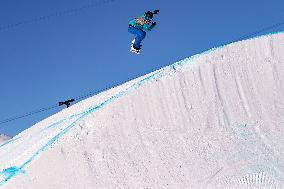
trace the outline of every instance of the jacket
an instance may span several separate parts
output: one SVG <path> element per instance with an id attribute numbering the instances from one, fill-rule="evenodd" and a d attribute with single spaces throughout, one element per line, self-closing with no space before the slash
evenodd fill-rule
<path id="1" fill-rule="evenodd" d="M 129 24 L 130 26 L 146 31 L 151 31 L 155 26 L 156 25 L 152 25 L 152 19 L 148 18 L 144 13 L 144 15 L 136 18 L 130 21 Z"/>

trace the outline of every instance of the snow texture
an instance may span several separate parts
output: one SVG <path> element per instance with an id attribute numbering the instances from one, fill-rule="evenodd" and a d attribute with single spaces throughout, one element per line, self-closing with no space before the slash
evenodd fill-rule
<path id="1" fill-rule="evenodd" d="M 223 46 L 186 59 L 106 91 L 76 104 L 42 121 L 0 145 L 0 188 L 11 189 L 94 189 L 135 188 L 139 189 L 208 188 L 233 188 L 237 189 L 248 188 L 284 188 L 284 47 L 284 32 L 264 36 Z"/>

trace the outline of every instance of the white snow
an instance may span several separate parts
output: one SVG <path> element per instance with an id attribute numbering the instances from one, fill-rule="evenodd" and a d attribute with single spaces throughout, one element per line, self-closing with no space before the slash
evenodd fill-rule
<path id="1" fill-rule="evenodd" d="M 46 119 L 21 133 L 0 146 L 0 188 L 11 189 L 101 189 L 105 188 L 158 189 L 189 188 L 193 189 L 206 188 L 284 188 L 284 47 L 284 33 L 279 33 L 227 45 L 184 60 L 134 80 L 85 100 Z"/>

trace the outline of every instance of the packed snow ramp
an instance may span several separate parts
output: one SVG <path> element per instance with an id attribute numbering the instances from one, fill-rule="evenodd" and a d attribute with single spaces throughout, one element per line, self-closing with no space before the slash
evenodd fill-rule
<path id="1" fill-rule="evenodd" d="M 278 33 L 227 45 L 181 61 L 106 91 L 83 101 L 37 124 L 4 143 L 0 147 L 0 188 L 15 189 L 120 189 L 169 189 L 232 188 L 236 189 L 249 188 L 284 188 L 284 33 Z"/>

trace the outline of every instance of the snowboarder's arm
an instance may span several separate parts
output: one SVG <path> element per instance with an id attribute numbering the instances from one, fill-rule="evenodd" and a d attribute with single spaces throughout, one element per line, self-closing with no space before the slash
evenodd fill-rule
<path id="1" fill-rule="evenodd" d="M 155 10 L 154 9 L 153 14 L 158 14 L 159 12 L 158 8 L 157 10 Z"/>
<path id="2" fill-rule="evenodd" d="M 154 27 L 155 29 L 156 23 L 157 22 L 154 22 L 150 25 L 146 24 L 143 26 L 143 30 L 144 29 L 148 31 L 151 31 Z"/>

